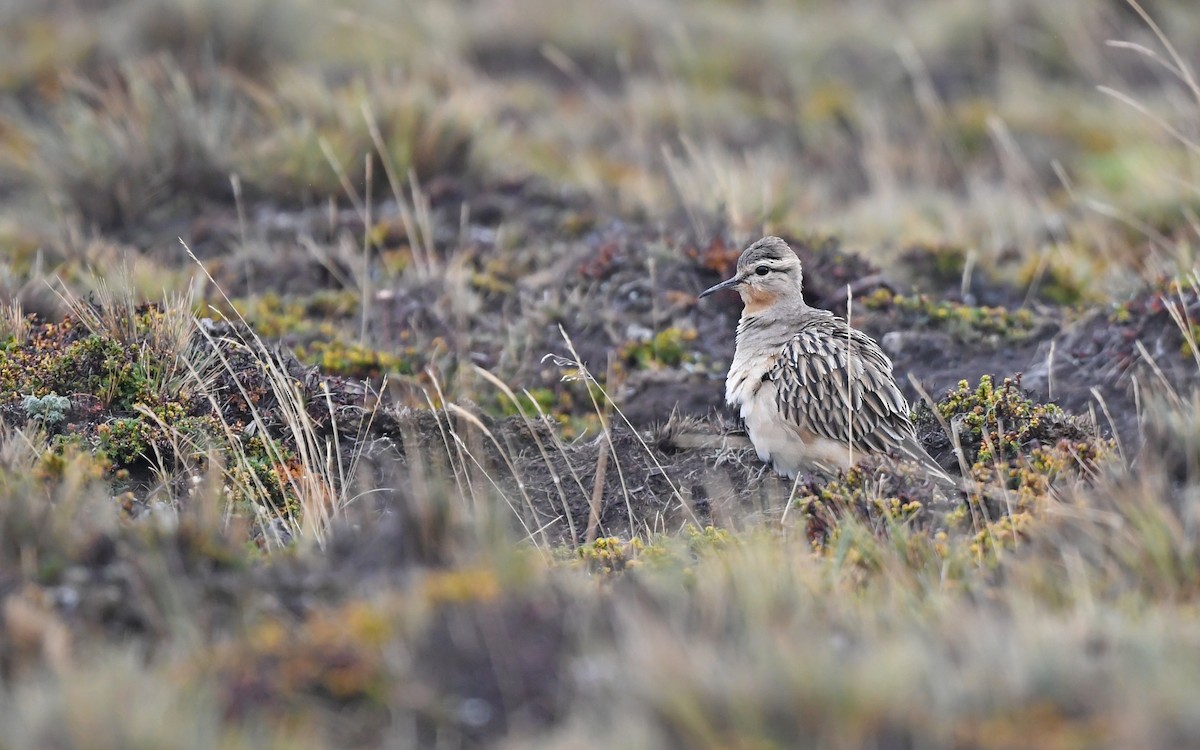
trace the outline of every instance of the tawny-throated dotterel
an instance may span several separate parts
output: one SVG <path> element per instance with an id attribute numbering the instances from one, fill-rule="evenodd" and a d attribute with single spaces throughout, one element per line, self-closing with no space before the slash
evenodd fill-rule
<path id="1" fill-rule="evenodd" d="M 957 486 L 957 482 L 930 457 L 916 437 L 907 402 L 894 381 L 891 362 L 874 340 L 831 312 L 809 306 L 802 297 L 802 270 L 800 260 L 784 240 L 770 235 L 755 242 L 739 256 L 735 276 L 700 293 L 702 298 L 724 289 L 735 289 L 745 305 L 737 327 L 735 352 L 726 380 L 726 402 L 739 410 L 759 458 L 793 479 L 801 472 L 847 468 L 866 454 L 895 454 L 918 462 L 940 483 Z"/>

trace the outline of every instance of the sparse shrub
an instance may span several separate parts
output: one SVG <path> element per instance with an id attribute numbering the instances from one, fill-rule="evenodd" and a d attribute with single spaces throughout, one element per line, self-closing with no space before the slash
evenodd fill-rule
<path id="1" fill-rule="evenodd" d="M 110 422 L 98 425 L 96 431 L 100 449 L 105 457 L 117 465 L 126 466 L 145 461 L 149 454 L 153 428 L 142 419 L 137 417 L 117 418 Z"/>
<path id="2" fill-rule="evenodd" d="M 182 334 L 175 329 L 178 315 L 164 316 L 157 306 L 144 306 L 135 310 L 124 307 L 108 308 L 106 323 L 82 307 L 76 311 L 95 317 L 86 324 L 76 317 L 68 317 L 60 323 L 46 323 L 29 326 L 22 340 L 10 339 L 5 345 L 5 355 L 0 363 L 0 393 L 41 397 L 51 393 L 85 394 L 99 401 L 101 407 L 129 413 L 138 403 L 160 404 L 179 395 L 179 385 L 188 378 L 178 361 L 187 349 L 186 329 Z"/>
<path id="3" fill-rule="evenodd" d="M 644 566 L 657 571 L 685 571 L 699 558 L 710 555 L 716 556 L 738 544 L 738 539 L 727 530 L 709 525 L 702 528 L 688 523 L 679 535 L 657 535 L 644 539 L 634 537 L 627 540 L 616 537 L 601 537 L 572 551 L 565 559 L 580 562 L 587 571 L 607 575 L 635 570 Z"/>
<path id="4" fill-rule="evenodd" d="M 904 525 L 927 527 L 935 522 L 928 511 L 926 500 L 930 495 L 927 483 L 914 468 L 902 468 L 877 475 L 870 467 L 857 465 L 829 480 L 811 478 L 797 487 L 795 507 L 805 519 L 805 533 L 812 544 L 825 549 L 837 535 L 837 531 L 847 516 L 861 521 L 879 533 L 886 533 Z"/>
<path id="5" fill-rule="evenodd" d="M 272 514 L 287 518 L 299 516 L 301 506 L 293 479 L 304 470 L 292 450 L 278 441 L 254 436 L 244 441 L 238 461 L 228 470 L 233 490 L 231 494 L 234 501 L 244 503 L 249 507 L 261 506 L 269 509 Z"/>
<path id="6" fill-rule="evenodd" d="M 133 55 L 170 54 L 190 76 L 202 76 L 214 66 L 235 71 L 240 75 L 261 78 L 311 45 L 318 25 L 327 20 L 327 15 L 305 4 L 278 0 L 133 0 L 116 9 L 111 23 L 121 32 L 106 42 L 102 52 L 118 60 Z"/>
<path id="7" fill-rule="evenodd" d="M 967 250 L 960 246 L 919 244 L 906 248 L 901 256 L 904 263 L 904 268 L 922 290 L 934 293 L 942 289 L 960 286 L 967 259 Z"/>
<path id="8" fill-rule="evenodd" d="M 589 570 L 606 574 L 621 572 L 632 568 L 638 564 L 638 558 L 645 545 L 640 539 L 634 538 L 626 541 L 615 537 L 603 537 L 595 540 L 592 544 L 582 546 L 575 552 Z"/>
<path id="9" fill-rule="evenodd" d="M 39 422 L 47 426 L 54 426 L 65 420 L 67 411 L 70 407 L 70 399 L 54 393 L 50 393 L 40 397 L 26 395 L 22 401 L 22 407 L 30 420 Z"/>
<path id="10" fill-rule="evenodd" d="M 1040 254 L 1032 255 L 1018 272 L 1017 281 L 1027 287 L 1031 287 L 1039 298 L 1061 305 L 1077 305 L 1087 297 L 1086 291 L 1089 286 L 1085 282 L 1088 265 L 1088 254 L 1082 250 L 1063 258 L 1061 252 L 1056 249 L 1048 249 L 1043 251 L 1054 253 L 1053 257 L 1049 259 L 1040 258 Z"/>
<path id="11" fill-rule="evenodd" d="M 968 464 L 981 468 L 989 467 L 993 462 L 1004 463 L 1025 451 L 1034 441 L 1054 443 L 1058 438 L 1083 439 L 1091 435 L 1077 420 L 1070 418 L 1055 404 L 1035 404 L 1021 388 L 1019 378 L 1007 378 L 997 387 L 990 376 L 984 375 L 974 389 L 964 380 L 937 405 L 941 417 L 955 426 Z M 914 411 L 915 418 L 928 424 L 929 416 L 927 408 L 918 407 Z"/>

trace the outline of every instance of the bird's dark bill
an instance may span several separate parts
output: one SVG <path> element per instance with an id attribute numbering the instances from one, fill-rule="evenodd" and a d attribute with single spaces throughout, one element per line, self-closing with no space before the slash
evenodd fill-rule
<path id="1" fill-rule="evenodd" d="M 707 289 L 698 295 L 698 298 L 703 298 L 721 290 L 733 288 L 741 283 L 741 278 L 735 277 L 724 281 Z"/>

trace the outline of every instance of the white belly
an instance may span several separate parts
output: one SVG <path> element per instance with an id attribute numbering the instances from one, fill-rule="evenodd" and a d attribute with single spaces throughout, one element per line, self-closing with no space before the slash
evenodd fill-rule
<path id="1" fill-rule="evenodd" d="M 749 438 L 761 460 L 772 465 L 777 472 L 794 479 L 801 471 L 821 470 L 832 471 L 850 465 L 850 456 L 847 448 L 839 443 L 812 434 L 784 418 L 776 404 L 776 386 L 772 381 L 761 381 L 761 375 L 736 380 L 731 376 L 727 383 L 727 403 L 738 408 L 746 426 Z"/>

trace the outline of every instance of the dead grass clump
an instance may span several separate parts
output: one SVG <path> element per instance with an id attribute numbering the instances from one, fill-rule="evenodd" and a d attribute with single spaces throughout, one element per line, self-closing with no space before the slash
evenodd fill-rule
<path id="1" fill-rule="evenodd" d="M 177 64 L 166 57 L 122 64 L 95 82 L 72 78 L 67 96 L 54 108 L 53 123 L 36 135 L 36 154 L 28 166 L 28 179 L 44 188 L 86 226 L 107 230 L 129 230 L 212 200 L 224 201 L 230 199 L 229 174 L 234 171 L 236 146 L 245 134 L 250 115 L 228 80 L 217 74 L 204 91 L 199 89 Z"/>
<path id="2" fill-rule="evenodd" d="M 280 66 L 296 58 L 311 45 L 318 25 L 327 19 L 327 13 L 315 12 L 319 6 L 282 0 L 138 0 L 122 4 L 110 11 L 113 16 L 106 28 L 118 30 L 112 37 L 104 39 L 103 54 L 119 60 L 134 55 L 152 56 L 166 53 L 193 77 L 204 78 L 213 66 L 252 78 L 261 79 Z"/>
<path id="3" fill-rule="evenodd" d="M 281 78 L 272 96 L 261 102 L 269 135 L 253 146 L 241 171 L 247 181 L 274 195 L 293 200 L 308 200 L 346 193 L 353 203 L 389 195 L 389 183 L 396 188 L 407 187 L 411 175 L 422 181 L 438 175 L 463 175 L 471 169 L 476 130 L 483 115 L 480 102 L 468 96 L 469 83 L 452 76 L 449 80 L 410 77 L 402 74 L 373 75 L 334 85 L 321 75 L 297 74 Z M 368 170 L 373 176 L 373 184 L 367 185 Z"/>
<path id="4" fill-rule="evenodd" d="M 314 748 L 320 746 L 309 732 L 279 727 L 270 732 L 223 727 L 222 709 L 208 685 L 198 681 L 180 685 L 173 668 L 165 663 L 147 667 L 145 655 L 135 648 L 110 648 L 90 657 L 68 675 L 43 675 L 21 682 L 0 706 L 0 718 L 6 726 L 6 742 L 14 748 L 75 747 L 86 746 L 106 750 L 141 746 L 174 747 L 189 750 L 272 748 Z"/>
<path id="5" fill-rule="evenodd" d="M 330 14 L 316 4 L 282 2 L 278 0 L 137 0 L 119 3 L 83 3 L 30 0 L 13 0 L 0 9 L 0 89 L 33 101 L 41 96 L 51 101 L 62 93 L 61 75 L 67 69 L 80 78 L 96 81 L 114 66 L 138 58 L 167 55 L 191 76 L 205 79 L 215 67 L 241 76 L 261 79 L 281 64 L 311 50 L 312 33 Z"/>

